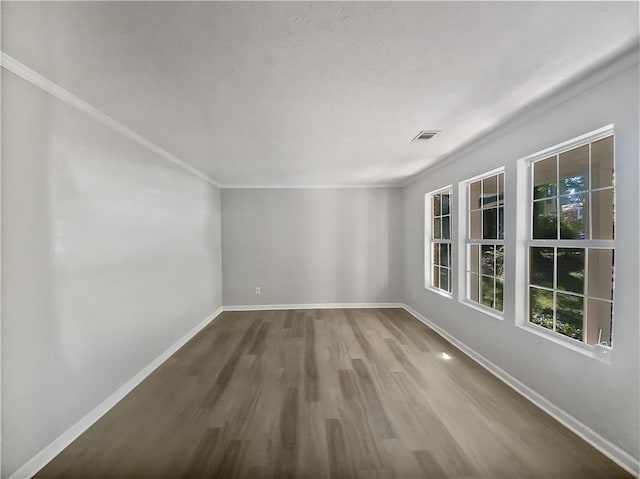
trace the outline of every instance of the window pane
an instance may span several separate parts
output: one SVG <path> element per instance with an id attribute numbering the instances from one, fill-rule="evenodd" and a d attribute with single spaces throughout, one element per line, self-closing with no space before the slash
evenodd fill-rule
<path id="1" fill-rule="evenodd" d="M 534 188 L 533 197 L 536 199 L 551 197 L 556 195 L 556 183 L 557 179 L 556 162 L 556 156 L 554 156 L 534 163 Z"/>
<path id="2" fill-rule="evenodd" d="M 553 329 L 553 292 L 530 287 L 530 307 L 529 320 L 533 323 L 543 326 L 549 329 Z"/>
<path id="3" fill-rule="evenodd" d="M 439 253 L 439 243 L 433 243 L 433 266 L 438 265 L 440 264 Z"/>
<path id="4" fill-rule="evenodd" d="M 496 280 L 496 300 L 495 309 L 502 312 L 503 310 L 503 281 L 499 280 Z"/>
<path id="5" fill-rule="evenodd" d="M 439 239 L 442 237 L 441 234 L 441 218 L 435 218 L 433 222 L 433 238 L 435 239 Z"/>
<path id="6" fill-rule="evenodd" d="M 449 269 L 445 268 L 440 268 L 440 288 L 447 291 L 451 291 L 449 283 Z"/>
<path id="7" fill-rule="evenodd" d="M 562 334 L 578 340 L 582 340 L 583 328 L 584 298 L 580 296 L 576 296 L 559 293 L 557 293 L 556 327 L 556 331 Z"/>
<path id="8" fill-rule="evenodd" d="M 574 193 L 584 191 L 589 189 L 589 182 L 588 178 L 589 170 L 589 145 L 584 145 L 559 155 L 559 170 L 560 192 L 561 195 Z"/>
<path id="9" fill-rule="evenodd" d="M 481 276 L 481 284 L 482 304 L 489 307 L 493 308 L 494 304 L 494 278 L 486 276 Z"/>
<path id="10" fill-rule="evenodd" d="M 592 345 L 595 344 L 600 344 L 604 342 L 611 347 L 611 343 L 612 303 L 590 299 L 588 301 L 587 336 L 587 343 Z"/>
<path id="11" fill-rule="evenodd" d="M 473 301 L 479 303 L 479 275 L 474 274 L 470 274 L 470 285 L 469 298 Z"/>
<path id="12" fill-rule="evenodd" d="M 445 239 L 450 239 L 450 217 L 448 216 L 444 216 L 441 218 L 442 238 Z"/>
<path id="13" fill-rule="evenodd" d="M 535 202 L 533 208 L 533 239 L 557 239 L 557 218 L 556 199 L 552 199 Z"/>
<path id="14" fill-rule="evenodd" d="M 530 250 L 530 283 L 536 285 L 551 288 L 553 288 L 554 262 L 554 248 L 544 248 L 532 247 Z"/>
<path id="15" fill-rule="evenodd" d="M 490 208 L 482 211 L 483 215 L 483 239 L 497 239 L 497 208 Z"/>
<path id="16" fill-rule="evenodd" d="M 585 250 L 581 248 L 557 248 L 557 289 L 567 291 L 583 294 L 584 290 L 584 282 Z"/>
<path id="17" fill-rule="evenodd" d="M 442 215 L 448 215 L 450 210 L 450 197 L 449 193 L 443 193 L 442 196 L 441 206 L 442 208 Z"/>
<path id="18" fill-rule="evenodd" d="M 613 249 L 588 249 L 588 295 L 594 297 L 613 300 L 614 253 Z"/>
<path id="19" fill-rule="evenodd" d="M 613 186 L 613 179 L 614 171 L 613 166 L 614 162 L 613 145 L 613 136 L 592 143 L 591 148 L 591 170 L 592 180 L 592 189 L 604 187 Z"/>
<path id="20" fill-rule="evenodd" d="M 612 188 L 607 190 L 595 191 L 591 193 L 592 197 L 592 231 L 593 239 L 600 239 L 609 240 L 614 238 L 614 194 Z"/>
<path id="21" fill-rule="evenodd" d="M 575 194 L 577 195 L 563 196 L 560 197 L 560 211 L 561 215 L 560 222 L 560 234 L 561 239 L 589 239 L 588 214 L 588 194 Z"/>
<path id="22" fill-rule="evenodd" d="M 481 208 L 480 196 L 481 194 L 481 181 L 477 181 L 470 184 L 469 191 L 469 209 L 472 210 Z"/>
<path id="23" fill-rule="evenodd" d="M 480 260 L 479 262 L 480 249 L 480 245 L 470 245 L 470 262 L 469 267 L 471 272 L 480 273 L 479 268 Z"/>
<path id="24" fill-rule="evenodd" d="M 495 276 L 500 277 L 504 277 L 504 246 L 496 246 L 495 252 L 496 260 L 496 265 Z"/>
<path id="25" fill-rule="evenodd" d="M 433 216 L 440 216 L 441 214 L 441 201 L 440 194 L 436 194 L 434 195 L 433 196 Z"/>
<path id="26" fill-rule="evenodd" d="M 446 243 L 442 243 L 438 246 L 440 246 L 440 265 L 443 266 L 449 267 L 450 265 L 450 245 Z"/>
<path id="27" fill-rule="evenodd" d="M 482 211 L 474 211 L 470 213 L 470 239 L 482 239 L 481 232 L 481 217 Z"/>
<path id="28" fill-rule="evenodd" d="M 504 207 L 499 207 L 498 210 L 498 239 L 504 239 Z"/>
<path id="29" fill-rule="evenodd" d="M 497 176 L 492 176 L 482 180 L 483 184 L 483 188 L 482 197 L 483 208 L 491 207 L 497 205 L 498 201 Z"/>
<path id="30" fill-rule="evenodd" d="M 434 266 L 433 271 L 432 281 L 433 285 L 435 288 L 439 288 L 440 287 L 439 276 L 439 268 L 436 266 Z"/>
<path id="31" fill-rule="evenodd" d="M 494 255 L 495 247 L 492 245 L 482 245 L 482 249 L 481 270 L 482 274 L 494 276 Z"/>
<path id="32" fill-rule="evenodd" d="M 500 173 L 498 176 L 498 203 L 500 204 L 504 204 L 504 173 Z"/>

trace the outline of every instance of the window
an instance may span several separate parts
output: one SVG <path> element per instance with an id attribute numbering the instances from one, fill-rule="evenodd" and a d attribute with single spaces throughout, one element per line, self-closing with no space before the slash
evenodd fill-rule
<path id="1" fill-rule="evenodd" d="M 466 243 L 467 259 L 466 264 L 467 300 L 503 313 L 504 255 L 504 172 L 500 171 L 467 182 L 467 195 L 468 199 L 467 218 L 467 236 Z"/>
<path id="2" fill-rule="evenodd" d="M 540 327 L 588 345 L 601 344 L 611 347 L 612 341 L 614 266 L 615 251 L 614 246 L 614 140 L 612 128 L 607 128 L 546 153 L 530 160 L 531 188 L 530 230 L 528 244 L 528 321 Z"/>
<path id="3" fill-rule="evenodd" d="M 428 249 L 431 260 L 427 263 L 426 280 L 426 286 L 451 294 L 452 286 L 451 239 L 451 208 L 452 188 L 447 188 L 427 195 L 425 208 L 432 213 L 427 216 L 429 225 L 428 232 Z"/>

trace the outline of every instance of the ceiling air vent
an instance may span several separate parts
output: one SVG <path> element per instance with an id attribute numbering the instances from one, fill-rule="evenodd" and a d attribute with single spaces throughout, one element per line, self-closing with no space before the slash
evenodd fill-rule
<path id="1" fill-rule="evenodd" d="M 418 135 L 414 137 L 411 141 L 425 140 L 429 140 L 441 132 L 438 130 L 422 130 Z"/>

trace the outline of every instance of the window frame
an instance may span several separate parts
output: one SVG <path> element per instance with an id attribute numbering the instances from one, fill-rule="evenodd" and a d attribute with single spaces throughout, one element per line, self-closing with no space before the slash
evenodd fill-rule
<path id="1" fill-rule="evenodd" d="M 603 357 L 613 349 L 616 295 L 615 281 L 615 265 L 612 280 L 612 295 L 610 300 L 594 298 L 611 304 L 611 344 L 605 345 L 599 343 L 591 345 L 586 342 L 588 303 L 591 298 L 588 293 L 588 251 L 597 249 L 612 250 L 615 263 L 616 241 L 616 233 L 611 240 L 592 239 L 593 225 L 592 221 L 593 207 L 591 200 L 591 192 L 596 191 L 612 190 L 615 204 L 616 190 L 615 180 L 616 164 L 615 137 L 614 124 L 606 126 L 553 146 L 528 156 L 519 161 L 526 169 L 526 206 L 523 210 L 527 213 L 526 229 L 522 251 L 525 261 L 523 284 L 524 304 L 522 319 L 518 325 L 529 331 L 575 350 L 597 357 Z M 579 194 L 587 194 L 589 198 L 588 210 L 589 218 L 589 239 L 561 239 L 559 233 L 556 239 L 533 239 L 534 213 L 534 163 L 613 136 L 613 171 L 614 179 L 611 187 L 600 187 L 592 189 L 591 146 L 589 146 L 589 185 Z M 541 290 L 553 292 L 554 298 L 554 326 L 556 321 L 556 294 L 559 293 L 583 297 L 583 339 L 579 340 L 530 321 L 530 290 L 532 286 Z M 582 294 L 558 289 L 557 278 L 557 268 L 558 256 L 555 251 L 559 248 L 584 250 L 584 285 Z M 554 248 L 554 264 L 553 287 L 549 288 L 531 284 L 531 248 Z M 615 228 L 617 212 L 614 206 L 613 215 L 613 223 Z M 557 191 L 553 198 L 559 199 L 562 195 Z M 560 216 L 558 216 L 557 227 L 560 232 Z M 555 166 L 559 170 L 559 161 Z M 556 170 L 556 181 L 559 174 Z"/>
<path id="2" fill-rule="evenodd" d="M 489 178 L 503 176 L 503 191 L 497 191 L 498 196 L 502 193 L 503 203 L 495 205 L 497 209 L 506 207 L 506 193 L 507 189 L 506 182 L 505 166 L 504 165 L 459 182 L 460 213 L 461 217 L 460 226 L 461 235 L 460 242 L 460 248 L 464 257 L 462 258 L 460 272 L 462 276 L 459 302 L 496 319 L 504 320 L 505 294 L 504 287 L 506 283 L 506 263 L 503 256 L 503 269 L 505 273 L 502 278 L 503 290 L 502 311 L 475 301 L 471 299 L 471 277 L 473 273 L 470 266 L 472 245 L 479 245 L 481 255 L 483 245 L 501 246 L 504 252 L 506 248 L 506 230 L 504 220 L 506 216 L 503 212 L 502 238 L 488 239 L 471 239 L 471 212 L 486 209 L 484 208 L 470 208 L 471 197 L 470 190 L 471 184 Z M 495 303 L 498 277 L 495 273 L 496 262 L 494 257 L 494 272 L 491 276 L 494 280 L 494 301 Z M 478 275 L 479 281 L 484 276 L 479 269 Z M 481 236 L 484 230 L 481 219 Z M 479 283 L 479 300 L 481 295 L 481 288 Z M 499 221 L 499 210 L 495 221 Z M 482 199 L 482 189 L 480 195 Z"/>
<path id="3" fill-rule="evenodd" d="M 453 298 L 454 285 L 453 248 L 454 216 L 453 185 L 448 185 L 425 194 L 424 235 L 424 288 L 449 298 Z M 435 196 L 443 194 L 444 193 L 449 193 L 449 239 L 433 238 L 433 223 L 435 218 L 433 201 Z M 434 262 L 433 247 L 434 244 L 449 244 L 449 265 L 447 268 L 449 271 L 449 284 L 450 290 L 448 291 L 434 285 L 433 270 L 435 266 L 441 267 Z"/>

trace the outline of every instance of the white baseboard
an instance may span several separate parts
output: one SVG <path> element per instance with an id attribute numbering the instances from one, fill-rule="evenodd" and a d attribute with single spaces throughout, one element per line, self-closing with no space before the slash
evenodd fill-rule
<path id="1" fill-rule="evenodd" d="M 377 308 L 403 308 L 406 306 L 402 303 L 316 303 L 314 304 L 277 304 L 255 305 L 239 305 L 223 306 L 223 311 L 244 311 L 267 310 L 286 310 L 319 309 L 354 309 Z"/>
<path id="2" fill-rule="evenodd" d="M 174 343 L 106 399 L 47 446 L 11 475 L 8 479 L 28 479 L 32 477 L 56 456 L 112 408 L 163 363 L 206 326 L 218 317 L 224 311 L 221 307 Z"/>
<path id="3" fill-rule="evenodd" d="M 640 461 L 618 447 L 560 408 L 555 405 L 508 373 L 494 364 L 454 337 L 446 331 L 407 305 L 403 305 L 403 308 L 421 322 L 433 330 L 473 360 L 535 405 L 551 416 L 630 473 L 637 477 L 640 473 Z"/>

